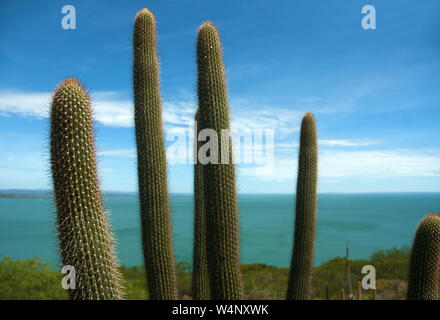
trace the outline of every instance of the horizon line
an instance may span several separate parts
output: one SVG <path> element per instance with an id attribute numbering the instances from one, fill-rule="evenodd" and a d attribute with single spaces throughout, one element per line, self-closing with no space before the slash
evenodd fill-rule
<path id="1" fill-rule="evenodd" d="M 332 191 L 330 192 L 317 192 L 318 196 L 320 194 L 393 194 L 400 193 L 398 194 L 407 193 L 440 193 L 440 191 L 370 191 L 348 192 L 344 192 Z M 0 187 L 0 193 L 8 193 L 14 194 L 14 192 L 18 192 L 24 194 L 25 192 L 36 193 L 52 193 L 54 189 L 29 189 L 13 188 L 1 189 Z M 271 192 L 273 193 L 265 192 L 237 192 L 238 195 L 293 195 L 297 192 Z M 129 191 L 109 190 L 105 190 L 101 192 L 104 194 L 113 194 L 111 193 L 120 194 L 138 194 L 138 191 Z M 169 194 L 186 195 L 193 195 L 193 192 L 169 192 Z"/>

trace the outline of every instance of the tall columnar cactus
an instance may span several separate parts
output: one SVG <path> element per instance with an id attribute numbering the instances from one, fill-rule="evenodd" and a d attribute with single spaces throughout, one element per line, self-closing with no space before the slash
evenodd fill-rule
<path id="1" fill-rule="evenodd" d="M 309 298 L 312 277 L 314 244 L 316 223 L 317 195 L 317 167 L 318 163 L 317 148 L 317 137 L 316 126 L 314 117 L 311 113 L 307 113 L 302 120 L 300 138 L 296 200 L 295 228 L 294 235 L 294 243 L 288 287 L 287 295 L 287 299 L 298 300 L 304 300 Z"/>
<path id="2" fill-rule="evenodd" d="M 407 296 L 408 300 L 440 300 L 440 218 L 438 214 L 432 213 L 423 218 L 418 227 L 411 252 L 408 289 Z"/>
<path id="3" fill-rule="evenodd" d="M 206 300 L 210 298 L 209 274 L 208 269 L 207 246 L 207 233 L 204 202 L 203 187 L 203 167 L 197 160 L 197 156 L 201 143 L 197 140 L 198 132 L 198 111 L 197 109 L 195 119 L 196 125 L 194 147 L 194 158 L 195 162 L 194 167 L 194 234 L 193 261 L 192 295 L 194 300 Z"/>
<path id="4" fill-rule="evenodd" d="M 224 300 L 229 299 L 242 299 L 242 282 L 240 268 L 239 227 L 235 174 L 235 168 L 232 162 L 232 156 L 231 139 L 227 139 L 227 145 L 216 144 L 218 149 L 211 148 L 209 156 L 217 155 L 216 163 L 203 164 L 203 180 L 206 218 L 208 231 L 208 263 L 210 279 L 211 298 Z M 216 27 L 211 22 L 206 22 L 199 29 L 197 41 L 198 91 L 199 113 L 199 130 L 212 129 L 217 133 L 217 137 L 221 136 L 221 129 L 230 129 L 229 110 L 227 96 L 221 44 Z M 228 153 L 222 161 L 220 150 Z"/>
<path id="5" fill-rule="evenodd" d="M 147 276 L 150 298 L 156 300 L 171 300 L 177 298 L 177 292 L 171 221 L 167 180 L 167 174 L 164 138 L 162 129 L 161 102 L 159 83 L 159 68 L 157 55 L 156 34 L 156 25 L 154 15 L 146 8 L 137 13 L 135 20 L 133 39 L 134 61 L 133 68 L 134 106 L 138 167 L 138 177 L 142 230 L 142 239 L 144 258 Z"/>
<path id="6" fill-rule="evenodd" d="M 94 137 L 90 99 L 88 93 L 75 78 L 65 79 L 57 88 L 52 98 L 51 111 L 50 145 L 51 153 L 51 167 L 57 214 L 57 222 L 62 261 L 63 265 L 74 266 L 76 275 L 76 289 L 69 289 L 70 298 L 75 299 L 117 299 L 121 298 L 120 278 L 115 260 L 115 255 L 112 244 L 112 240 L 100 192 L 95 153 Z"/>

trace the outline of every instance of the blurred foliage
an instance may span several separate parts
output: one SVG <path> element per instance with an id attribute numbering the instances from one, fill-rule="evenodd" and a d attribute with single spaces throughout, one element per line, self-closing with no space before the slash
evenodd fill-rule
<path id="1" fill-rule="evenodd" d="M 32 258 L 24 260 L 13 260 L 8 257 L 4 257 L 0 262 L 0 299 L 26 299 L 37 300 L 68 299 L 68 295 L 66 291 L 62 289 L 61 285 L 62 273 L 53 270 L 53 266 L 49 263 L 44 262 L 38 258 Z"/>
<path id="2" fill-rule="evenodd" d="M 375 267 L 377 280 L 376 299 L 381 299 L 381 297 L 388 299 L 404 299 L 406 296 L 406 287 L 407 283 L 410 253 L 410 248 L 406 246 L 403 247 L 376 251 L 369 260 L 350 260 L 350 267 L 353 289 L 353 294 L 356 298 L 357 292 L 357 282 L 362 280 L 365 275 L 361 273 L 363 265 L 371 265 Z M 323 298 L 325 297 L 325 290 L 328 286 L 330 299 L 340 299 L 341 295 L 341 289 L 343 288 L 347 297 L 349 292 L 346 270 L 346 258 L 337 257 L 327 262 L 316 268 L 313 277 L 313 292 L 312 296 Z M 362 289 L 362 295 L 363 299 L 371 299 L 372 293 Z M 392 290 L 394 294 L 390 292 L 385 293 L 384 291 L 389 291 Z"/>
<path id="3" fill-rule="evenodd" d="M 55 270 L 54 266 L 37 258 L 22 260 L 13 260 L 5 256 L 0 262 L 0 299 L 46 299 L 68 299 L 68 295 L 61 286 L 62 273 Z M 369 264 L 375 266 L 377 280 L 376 299 L 405 299 L 407 285 L 410 248 L 406 247 L 375 251 L 369 260 L 350 260 L 350 268 L 352 277 L 353 293 L 356 298 L 357 284 L 364 275 L 360 272 L 363 266 Z M 289 271 L 288 268 L 279 268 L 262 264 L 242 265 L 245 299 L 285 299 Z M 312 299 L 324 299 L 326 288 L 328 288 L 330 299 L 340 299 L 343 288 L 347 297 L 349 292 L 346 271 L 346 258 L 337 257 L 315 268 L 313 276 Z M 119 267 L 124 281 L 125 299 L 142 300 L 148 299 L 145 271 L 143 266 L 128 267 L 123 265 Z M 192 273 L 191 264 L 187 262 L 179 262 L 176 267 L 178 281 L 179 299 L 191 299 L 191 281 Z M 361 290 L 363 299 L 372 299 L 372 291 Z"/>
<path id="4" fill-rule="evenodd" d="M 251 264 L 247 265 L 243 265 L 242 270 L 244 289 L 244 299 L 252 299 L 256 300 L 267 299 L 285 299 L 287 288 L 289 272 L 289 268 L 279 268 L 262 264 Z"/>
<path id="5" fill-rule="evenodd" d="M 123 283 L 125 294 L 124 298 L 131 300 L 147 300 L 149 297 L 147 289 L 147 283 L 145 270 L 144 266 L 135 266 L 129 267 L 122 265 L 120 267 L 120 271 L 122 275 Z"/>

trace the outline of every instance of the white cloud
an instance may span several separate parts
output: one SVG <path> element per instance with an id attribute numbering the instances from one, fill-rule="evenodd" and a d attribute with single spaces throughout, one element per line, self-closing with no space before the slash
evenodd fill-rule
<path id="1" fill-rule="evenodd" d="M 2 115 L 16 114 L 24 116 L 30 116 L 42 118 L 48 117 L 49 113 L 49 108 L 52 94 L 47 92 L 34 92 L 12 91 L 0 91 L 0 111 Z M 119 127 L 129 127 L 133 125 L 132 104 L 130 100 L 120 99 L 117 92 L 97 92 L 92 95 L 92 101 L 95 120 L 105 125 Z"/>
<path id="2" fill-rule="evenodd" d="M 396 149 L 394 150 L 345 151 L 323 150 L 319 152 L 319 163 L 318 170 L 320 178 L 350 178 L 373 179 L 380 179 L 406 177 L 425 177 L 440 176 L 440 150 L 436 149 L 423 150 L 405 149 Z M 239 172 L 244 175 L 251 176 L 264 181 L 291 181 L 296 180 L 297 172 L 297 157 L 290 158 L 276 158 L 273 172 L 268 171 L 266 175 L 264 170 L 261 170 L 259 175 L 256 175 L 255 167 L 241 167 Z"/>
<path id="3" fill-rule="evenodd" d="M 24 116 L 47 117 L 49 107 L 51 94 L 47 93 L 28 93 L 17 91 L 0 91 L 0 113 L 5 114 L 16 113 Z"/>
<path id="4" fill-rule="evenodd" d="M 355 140 L 345 139 L 335 140 L 319 139 L 318 142 L 319 146 L 326 147 L 364 147 L 379 144 L 382 142 L 378 140 Z M 291 152 L 299 147 L 299 143 L 291 142 L 282 142 L 276 141 L 274 146 L 275 146 L 277 152 Z"/>
<path id="5" fill-rule="evenodd" d="M 96 100 L 93 104 L 94 110 L 94 114 L 95 120 L 107 126 L 118 127 L 132 127 L 134 123 L 132 108 L 130 101 L 104 100 Z"/>
<path id="6" fill-rule="evenodd" d="M 115 127 L 131 127 L 134 125 L 133 114 L 133 103 L 130 99 L 122 98 L 121 92 L 109 91 L 99 91 L 91 94 L 94 114 L 94 119 L 104 125 Z M 13 90 L 15 91 L 0 91 L 0 115 L 6 116 L 12 114 L 35 117 L 44 118 L 48 117 L 51 98 L 51 93 L 47 92 L 28 92 Z M 195 107 L 192 103 L 184 101 L 163 102 L 163 114 L 165 127 L 177 125 L 187 125 L 194 119 Z"/>
<path id="7" fill-rule="evenodd" d="M 299 143 L 292 143 L 280 142 L 276 142 L 275 146 L 279 149 L 294 149 L 299 147 Z"/>
<path id="8" fill-rule="evenodd" d="M 373 145 L 378 144 L 381 142 L 377 140 L 328 140 L 322 139 L 324 140 L 318 140 L 319 145 L 323 146 L 338 147 L 336 146 L 345 147 L 361 147 Z"/>
<path id="9" fill-rule="evenodd" d="M 255 104 L 244 99 L 232 99 L 230 104 L 231 106 L 231 128 L 238 132 L 251 129 L 274 129 L 277 136 L 283 137 L 299 131 L 302 118 L 305 112 L 290 108 L 284 108 L 279 106 Z"/>
<path id="10" fill-rule="evenodd" d="M 274 129 L 276 135 L 282 137 L 298 131 L 303 113 L 294 109 L 263 105 L 254 105 L 243 99 L 231 101 L 231 128 L 236 132 L 255 129 Z M 94 120 L 106 126 L 119 127 L 130 127 L 134 126 L 133 113 L 133 102 L 120 92 L 114 91 L 100 91 L 91 93 L 92 104 L 94 112 Z M 14 90 L 16 91 L 0 91 L 0 115 L 6 116 L 12 114 L 43 118 L 48 117 L 51 98 L 51 92 L 28 92 Z M 163 118 L 165 131 L 175 127 L 187 127 L 193 124 L 196 107 L 196 103 L 186 96 L 184 100 L 163 101 Z"/>
<path id="11" fill-rule="evenodd" d="M 422 150 L 398 149 L 395 150 L 357 151 L 348 152 L 340 151 L 323 151 L 320 155 L 320 175 L 324 177 L 352 177 L 375 178 L 409 177 L 434 176 L 440 176 L 440 150 Z"/>
<path id="12" fill-rule="evenodd" d="M 102 156 L 103 157 L 107 156 L 118 157 L 122 157 L 135 158 L 136 156 L 136 154 L 135 149 L 114 149 L 110 150 L 97 151 L 98 156 Z"/>
<path id="13" fill-rule="evenodd" d="M 163 104 L 163 120 L 165 124 L 166 131 L 169 127 L 178 126 L 186 126 L 191 125 L 194 121 L 196 106 L 192 103 L 188 101 L 170 101 L 172 102 L 165 101 Z"/>

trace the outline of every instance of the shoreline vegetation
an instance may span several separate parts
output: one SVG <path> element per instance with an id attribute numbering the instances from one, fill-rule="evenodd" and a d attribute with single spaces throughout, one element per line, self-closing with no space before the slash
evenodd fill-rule
<path id="1" fill-rule="evenodd" d="M 22 299 L 27 300 L 51 300 L 68 299 L 68 294 L 61 286 L 61 280 L 64 275 L 51 263 L 43 261 L 39 258 L 19 259 L 15 260 L 3 255 L 0 262 L 0 300 Z M 408 246 L 403 247 L 377 251 L 371 255 L 370 259 L 360 260 L 350 260 L 350 268 L 354 292 L 356 300 L 357 283 L 365 276 L 360 272 L 364 265 L 373 265 L 376 270 L 376 288 L 375 299 L 380 300 L 393 300 L 406 299 L 410 250 Z M 285 299 L 289 268 L 280 268 L 263 264 L 243 264 L 241 268 L 243 280 L 244 292 L 243 298 L 248 300 Z M 346 257 L 336 257 L 314 268 L 312 280 L 311 299 L 327 299 L 326 291 L 330 300 L 341 299 L 342 291 L 349 292 L 346 270 Z M 128 267 L 120 264 L 119 268 L 124 280 L 123 284 L 126 299 L 135 300 L 144 300 L 149 298 L 145 273 L 143 266 L 136 266 Z M 177 262 L 176 269 L 178 285 L 178 299 L 191 299 L 191 289 L 192 267 L 189 262 Z M 362 290 L 362 299 L 367 300 L 373 299 L 373 290 Z"/>

